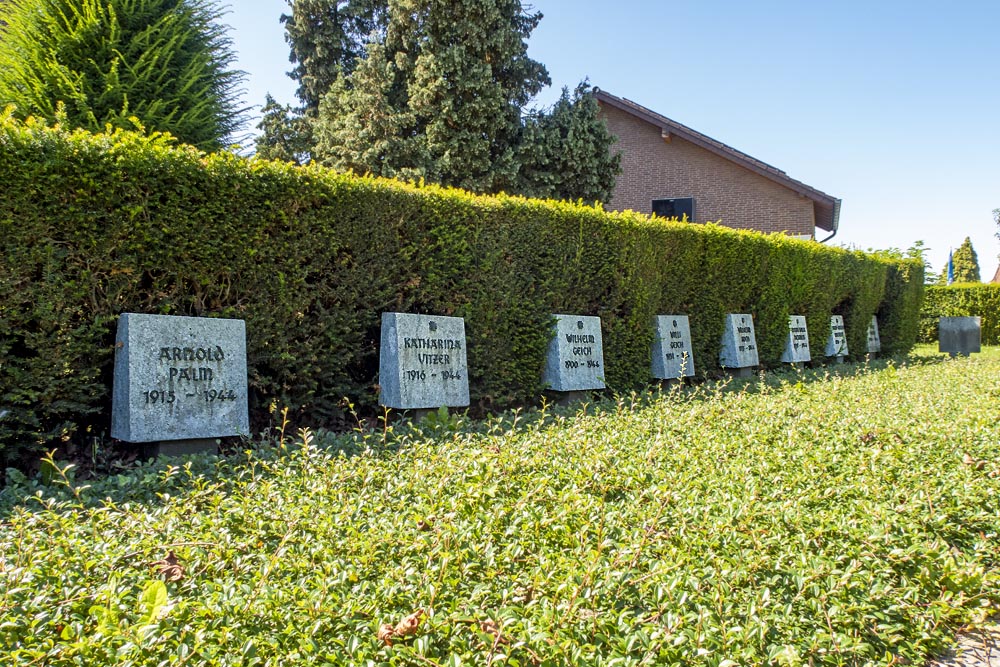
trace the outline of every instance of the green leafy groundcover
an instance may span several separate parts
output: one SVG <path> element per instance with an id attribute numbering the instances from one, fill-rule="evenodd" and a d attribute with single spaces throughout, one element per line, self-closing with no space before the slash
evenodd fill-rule
<path id="1" fill-rule="evenodd" d="M 608 400 L 576 413 L 549 408 L 472 423 L 444 414 L 415 427 L 339 436 L 301 432 L 281 446 L 249 445 L 241 455 L 148 466 L 84 487 L 50 468 L 63 485 L 44 487 L 21 476 L 0 497 L 0 664 L 133 665 L 177 664 L 242 665 L 582 665 L 919 664 L 946 644 L 958 625 L 984 617 L 1000 602 L 998 480 L 990 475 L 1000 463 L 1000 353 L 971 358 L 845 367 L 844 375 L 811 373 Z M 394 625 L 420 609 L 414 634 L 378 639 L 380 625 Z"/>

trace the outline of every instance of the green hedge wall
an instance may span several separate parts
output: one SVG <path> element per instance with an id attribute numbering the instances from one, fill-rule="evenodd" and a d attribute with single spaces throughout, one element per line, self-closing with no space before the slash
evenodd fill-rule
<path id="1" fill-rule="evenodd" d="M 316 167 L 302 168 L 176 147 L 169 138 L 121 132 L 110 136 L 66 131 L 0 117 L 0 239 L 0 411 L 0 460 L 73 438 L 102 437 L 108 432 L 115 321 L 121 312 L 233 317 L 247 320 L 251 407 L 258 424 L 274 401 L 293 408 L 317 424 L 339 418 L 341 397 L 375 406 L 380 313 L 392 310 L 466 317 L 473 405 L 486 409 L 537 400 L 552 312 L 602 316 L 608 386 L 621 391 L 647 383 L 654 314 L 690 314 L 697 369 L 715 369 L 724 313 L 754 314 L 762 364 L 777 365 L 790 313 L 807 315 L 813 351 L 822 352 L 831 312 L 845 315 L 851 350 L 864 351 L 865 327 L 872 314 L 879 313 L 886 351 L 903 352 L 914 343 L 923 276 L 919 265 L 777 236 L 650 219 L 637 214 L 610 214 L 591 207 L 505 196 L 481 197 L 454 190 L 339 174 Z"/>
<path id="2" fill-rule="evenodd" d="M 947 286 L 929 286 L 926 290 L 926 297 L 920 312 L 919 341 L 924 342 L 936 342 L 938 338 L 938 317 L 943 316 L 981 316 L 981 343 L 991 345 L 1000 344 L 1000 285 L 992 284 L 970 283 Z"/>

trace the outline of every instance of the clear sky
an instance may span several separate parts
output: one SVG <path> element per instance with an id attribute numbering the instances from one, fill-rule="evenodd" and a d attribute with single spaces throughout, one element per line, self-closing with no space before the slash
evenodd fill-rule
<path id="1" fill-rule="evenodd" d="M 529 54 L 547 66 L 554 84 L 538 98 L 538 105 L 552 104 L 563 86 L 571 87 L 584 78 L 613 94 L 627 98 L 786 171 L 792 177 L 843 200 L 839 234 L 832 242 L 866 248 L 906 248 L 921 239 L 931 248 L 930 257 L 936 271 L 946 263 L 948 251 L 970 236 L 986 281 L 993 277 L 1000 247 L 991 211 L 1000 207 L 1000 38 L 1000 3 L 996 0 L 839 0 L 833 3 L 810 0 L 603 0 L 535 0 L 531 5 L 545 16 L 529 41 Z M 231 32 L 239 57 L 238 67 L 248 73 L 246 103 L 260 108 L 268 91 L 281 102 L 294 103 L 295 83 L 284 74 L 291 68 L 279 18 L 288 6 L 285 0 L 228 0 Z"/>

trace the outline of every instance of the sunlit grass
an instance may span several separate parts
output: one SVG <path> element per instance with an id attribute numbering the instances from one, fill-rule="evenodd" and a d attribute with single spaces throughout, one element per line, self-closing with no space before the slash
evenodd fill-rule
<path id="1" fill-rule="evenodd" d="M 755 380 L 602 401 L 579 412 L 549 408 L 471 423 L 454 416 L 416 428 L 398 425 L 376 433 L 338 436 L 302 433 L 279 447 L 254 446 L 233 458 L 198 457 L 183 465 L 155 464 L 80 489 L 22 480 L 6 491 L 0 532 L 0 664 L 459 665 L 876 664 L 919 663 L 949 640 L 958 625 L 983 617 L 1000 601 L 998 562 L 1000 435 L 1000 354 L 995 347 L 969 359 L 946 360 L 928 345 L 910 362 L 771 375 Z M 377 632 L 423 609 L 415 634 L 378 639 Z M 171 551 L 179 558 L 180 580 L 152 584 L 178 572 L 153 565 Z"/>

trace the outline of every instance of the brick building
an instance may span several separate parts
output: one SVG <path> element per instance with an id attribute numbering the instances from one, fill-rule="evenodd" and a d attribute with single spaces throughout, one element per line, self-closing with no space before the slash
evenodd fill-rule
<path id="1" fill-rule="evenodd" d="M 610 132 L 619 139 L 612 149 L 622 154 L 621 170 L 609 208 L 680 217 L 685 214 L 694 222 L 719 221 L 724 225 L 826 240 L 835 234 L 838 226 L 841 201 L 788 176 L 785 172 L 628 100 L 595 88 L 595 94 Z"/>

